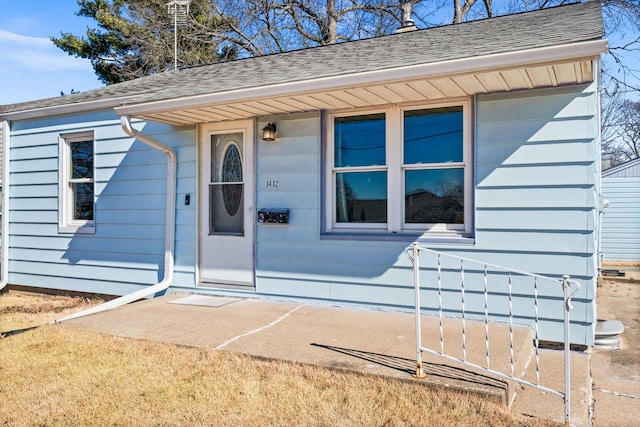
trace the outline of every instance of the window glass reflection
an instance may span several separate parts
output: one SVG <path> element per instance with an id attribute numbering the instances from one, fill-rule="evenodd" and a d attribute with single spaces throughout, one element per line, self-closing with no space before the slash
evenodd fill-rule
<path id="1" fill-rule="evenodd" d="M 347 117 L 339 117 L 335 118 L 334 127 L 334 145 L 335 167 L 371 166 L 385 164 L 385 113 L 375 114 Z"/>
<path id="2" fill-rule="evenodd" d="M 93 183 L 73 183 L 71 186 L 73 198 L 74 214 L 74 220 L 93 220 L 93 210 L 94 190 Z"/>
<path id="3" fill-rule="evenodd" d="M 455 168 L 453 169 L 439 169 L 411 170 L 405 171 L 405 223 L 437 223 L 464 224 L 464 168 Z"/>
<path id="4" fill-rule="evenodd" d="M 463 162 L 463 112 L 462 107 L 447 107 L 434 109 L 405 111 L 404 116 L 404 164 L 436 163 L 449 162 Z"/>
<path id="5" fill-rule="evenodd" d="M 72 179 L 89 178 L 93 178 L 93 141 L 83 141 L 79 142 L 71 142 L 70 147 L 71 151 Z"/>
<path id="6" fill-rule="evenodd" d="M 336 212 L 337 222 L 342 223 L 387 223 L 387 177 L 386 172 L 380 171 L 373 172 L 354 172 L 340 173 L 336 174 Z"/>

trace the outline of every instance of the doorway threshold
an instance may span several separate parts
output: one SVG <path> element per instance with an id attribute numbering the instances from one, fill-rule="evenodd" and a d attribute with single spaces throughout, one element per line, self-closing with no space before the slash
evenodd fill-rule
<path id="1" fill-rule="evenodd" d="M 200 295 L 194 294 L 175 300 L 169 302 L 170 304 L 189 305 L 197 306 L 214 307 L 219 307 L 233 303 L 242 300 L 241 298 L 214 296 Z"/>

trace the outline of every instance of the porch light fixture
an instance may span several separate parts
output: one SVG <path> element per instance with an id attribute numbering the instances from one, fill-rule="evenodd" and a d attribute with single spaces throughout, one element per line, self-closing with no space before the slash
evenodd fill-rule
<path id="1" fill-rule="evenodd" d="M 265 141 L 269 141 L 270 142 L 275 140 L 277 129 L 277 127 L 275 123 L 269 123 L 262 129 L 263 131 L 263 138 L 261 138 Z"/>

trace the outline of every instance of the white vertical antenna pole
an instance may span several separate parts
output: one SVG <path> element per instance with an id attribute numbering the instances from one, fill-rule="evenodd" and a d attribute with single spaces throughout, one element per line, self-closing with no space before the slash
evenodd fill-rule
<path id="1" fill-rule="evenodd" d="M 169 15 L 173 14 L 174 24 L 174 70 L 178 69 L 178 37 L 179 25 L 187 25 L 188 22 L 189 6 L 192 0 L 172 0 L 166 4 L 167 8 L 167 12 Z"/>
<path id="2" fill-rule="evenodd" d="M 174 70 L 177 70 L 177 49 L 178 29 L 178 4 L 174 4 Z"/>

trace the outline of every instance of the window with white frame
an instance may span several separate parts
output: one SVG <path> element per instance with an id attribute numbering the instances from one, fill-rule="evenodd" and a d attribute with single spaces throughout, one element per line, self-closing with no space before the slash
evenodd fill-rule
<path id="1" fill-rule="evenodd" d="M 69 233 L 93 233 L 95 208 L 94 201 L 94 132 L 81 132 L 61 135 L 59 145 L 60 150 L 59 157 L 59 231 Z"/>
<path id="2" fill-rule="evenodd" d="M 336 113 L 329 116 L 327 155 L 327 231 L 431 232 L 451 234 L 469 234 L 471 230 L 472 173 L 470 163 L 472 154 L 471 135 L 470 101 L 424 106 L 393 106 L 380 110 L 355 113 Z"/>

